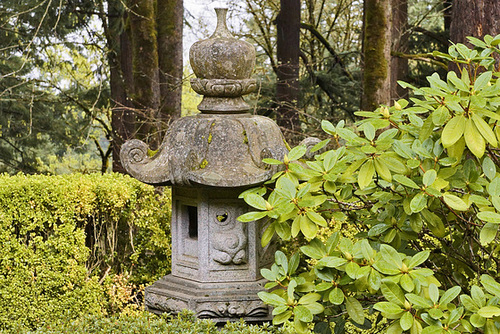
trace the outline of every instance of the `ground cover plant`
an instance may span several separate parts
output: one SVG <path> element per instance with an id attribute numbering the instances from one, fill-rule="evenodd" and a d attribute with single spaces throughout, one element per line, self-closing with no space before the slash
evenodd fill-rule
<path id="1" fill-rule="evenodd" d="M 246 202 L 256 210 L 240 216 L 242 222 L 265 218 L 269 221 L 261 242 L 266 246 L 274 237 L 300 245 L 298 252 L 288 255 L 278 250 L 271 268 L 262 270 L 262 275 L 270 281 L 266 286 L 273 291 L 260 293 L 261 299 L 274 307 L 274 325 L 291 321 L 299 334 L 312 329 L 317 333 L 344 333 L 346 321 L 364 330 L 376 327 L 390 333 L 498 333 L 500 328 L 500 301 L 498 228 L 500 223 L 500 175 L 496 172 L 500 164 L 500 80 L 496 60 L 500 55 L 500 36 L 487 36 L 482 40 L 469 37 L 474 49 L 461 44 L 452 45 L 447 53 L 434 52 L 434 56 L 450 63 L 452 68 L 444 78 L 435 73 L 428 77 L 429 87 L 417 88 L 401 82 L 413 92 L 411 100 L 399 100 L 392 106 L 382 106 L 373 112 L 357 112 L 363 119 L 350 128 L 341 121 L 337 125 L 324 121 L 321 128 L 331 137 L 312 148 L 315 152 L 332 142 L 337 147 L 316 155 L 312 161 L 301 160 L 307 149 L 302 146 L 292 149 L 283 161 L 267 159 L 267 163 L 284 167 L 271 182 L 241 194 Z M 346 237 L 344 230 L 356 230 L 354 237 Z M 329 227 L 336 231 L 324 234 Z"/>

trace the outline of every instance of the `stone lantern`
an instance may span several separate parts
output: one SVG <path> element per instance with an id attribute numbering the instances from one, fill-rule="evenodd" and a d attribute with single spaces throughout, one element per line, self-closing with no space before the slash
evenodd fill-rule
<path id="1" fill-rule="evenodd" d="M 145 289 L 145 302 L 148 309 L 156 313 L 168 312 L 176 313 L 184 309 L 193 310 L 199 318 L 212 318 L 218 322 L 243 318 L 248 321 L 258 321 L 270 319 L 269 308 L 258 298 L 257 293 L 263 290 L 264 281 L 260 275 L 260 269 L 273 261 L 274 250 L 261 248 L 260 243 L 263 222 L 240 223 L 235 219 L 250 209 L 238 196 L 244 190 L 269 180 L 277 170 L 261 161 L 265 158 L 282 159 L 288 151 L 280 129 L 271 119 L 249 113 L 250 107 L 241 96 L 252 92 L 256 87 L 256 81 L 250 77 L 255 64 L 255 49 L 249 43 L 235 39 L 226 27 L 226 9 L 216 9 L 218 19 L 216 31 L 209 39 L 195 43 L 190 50 L 190 61 L 197 78 L 191 80 L 192 89 L 204 96 L 198 108 L 202 112 L 195 116 L 182 117 L 172 123 L 157 153 L 151 157 L 146 144 L 138 140 L 127 141 L 121 149 L 121 160 L 124 167 L 133 177 L 148 184 L 172 186 L 172 272 Z"/>

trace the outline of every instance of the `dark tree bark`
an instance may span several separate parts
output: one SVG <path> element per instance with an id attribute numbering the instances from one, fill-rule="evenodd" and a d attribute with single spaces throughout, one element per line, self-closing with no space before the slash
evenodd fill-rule
<path id="1" fill-rule="evenodd" d="M 129 98 L 130 90 L 133 89 L 131 53 L 129 34 L 124 28 L 124 21 L 123 17 L 125 14 L 124 8 L 119 0 L 108 1 L 108 13 L 107 18 L 104 14 L 104 9 L 101 2 L 100 11 L 109 51 L 108 54 L 108 61 L 110 69 L 110 87 L 112 116 L 111 117 L 112 139 L 111 143 L 112 147 L 112 170 L 116 172 L 125 172 L 121 164 L 119 155 L 121 146 L 126 140 L 133 138 L 135 130 L 135 115 L 133 111 L 133 106 Z"/>
<path id="2" fill-rule="evenodd" d="M 159 145 L 160 139 L 158 113 L 160 102 L 158 47 L 156 24 L 155 7 L 154 0 L 131 0 L 129 19 L 132 50 L 132 61 L 134 88 L 132 97 L 138 118 L 138 135 L 148 143 L 155 149 Z"/>
<path id="3" fill-rule="evenodd" d="M 392 0 L 392 25 L 391 29 L 392 45 L 391 51 L 399 53 L 407 54 L 409 50 L 408 47 L 408 34 L 409 30 L 408 19 L 408 0 Z M 400 80 L 407 81 L 408 71 L 408 59 L 406 58 L 396 56 L 392 56 L 391 59 L 390 71 L 391 75 L 391 100 L 394 101 L 399 99 L 408 97 L 408 90 L 401 87 L 397 82 Z"/>
<path id="4" fill-rule="evenodd" d="M 157 6 L 158 10 L 157 17 L 159 73 L 160 83 L 160 103 L 159 118 L 162 122 L 162 131 L 166 128 L 171 121 L 181 116 L 182 79 L 183 71 L 183 51 L 182 47 L 183 25 L 183 0 L 157 0 Z"/>
<path id="5" fill-rule="evenodd" d="M 500 1 L 496 0 L 453 0 L 452 9 L 450 31 L 450 38 L 453 43 L 467 43 L 466 36 L 473 36 L 479 38 L 483 38 L 487 33 L 494 36 L 500 33 Z"/>
<path id="6" fill-rule="evenodd" d="M 109 49 L 108 60 L 110 67 L 110 78 L 113 139 L 113 172 L 124 172 L 119 157 L 121 146 L 128 139 L 139 138 L 148 142 L 152 149 L 156 149 L 161 142 L 164 130 L 171 120 L 180 116 L 181 108 L 182 87 L 181 83 L 183 66 L 182 59 L 182 44 L 183 4 L 182 0 L 130 0 L 126 3 L 121 0 L 108 0 L 108 11 L 104 14 L 104 4 L 100 1 L 100 11 Z"/>
<path id="7" fill-rule="evenodd" d="M 390 101 L 391 83 L 390 70 L 391 48 L 391 0 L 365 0 L 364 5 L 364 41 L 363 49 L 364 61 L 363 84 L 363 93 L 361 107 L 364 110 L 375 110 L 380 104 L 384 104 L 388 105 Z"/>
<path id="8" fill-rule="evenodd" d="M 277 114 L 277 122 L 279 126 L 283 128 L 286 138 L 292 140 L 296 133 L 300 131 L 300 123 L 299 114 L 297 109 L 299 94 L 299 66 L 300 44 L 300 0 L 281 0 L 281 8 L 276 20 L 277 24 L 277 58 L 278 62 L 277 69 L 277 78 L 276 97 L 278 105 Z"/>
<path id="9" fill-rule="evenodd" d="M 449 34 L 452 16 L 452 4 L 453 0 L 443 0 L 443 7 L 444 13 L 443 11 L 444 21 L 444 27 L 445 31 Z"/>

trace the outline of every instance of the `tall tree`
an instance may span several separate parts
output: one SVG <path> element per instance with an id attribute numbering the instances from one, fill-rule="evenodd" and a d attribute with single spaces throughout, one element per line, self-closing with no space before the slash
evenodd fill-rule
<path id="1" fill-rule="evenodd" d="M 299 64 L 300 42 L 300 21 L 301 5 L 300 0 L 280 0 L 280 11 L 276 19 L 277 27 L 277 75 L 276 98 L 278 104 L 277 115 L 277 123 L 284 129 L 286 138 L 292 139 L 300 129 L 300 122 L 298 110 L 299 88 Z"/>
<path id="2" fill-rule="evenodd" d="M 494 36 L 500 32 L 500 1 L 496 0 L 453 0 L 451 11 L 450 38 L 453 43 L 466 43 L 467 41 L 466 36 L 473 36 L 477 38 L 483 38 L 487 33 Z"/>
<path id="3" fill-rule="evenodd" d="M 391 48 L 391 0 L 365 0 L 364 5 L 364 36 L 363 53 L 364 57 L 363 92 L 361 107 L 364 110 L 375 110 L 379 104 L 389 104 L 391 96 L 391 81 L 390 70 Z"/>
<path id="4" fill-rule="evenodd" d="M 102 17 L 103 22 L 107 22 L 107 36 L 111 74 L 111 85 L 113 112 L 113 171 L 123 172 L 119 156 L 121 145 L 125 140 L 136 137 L 146 140 L 154 150 L 160 144 L 166 127 L 171 120 L 181 116 L 182 68 L 182 34 L 183 0 L 129 0 L 125 7 L 123 1 L 109 0 L 109 15 Z"/>
<path id="5" fill-rule="evenodd" d="M 408 17 L 408 0 L 392 0 L 392 13 L 391 36 L 392 41 L 391 52 L 391 62 L 390 66 L 391 80 L 391 100 L 395 100 L 407 97 L 408 91 L 396 82 L 400 80 L 407 81 L 408 71 L 408 58 L 403 57 L 399 57 L 393 53 L 399 54 L 402 53 L 407 54 L 409 50 L 408 45 L 409 30 Z"/>

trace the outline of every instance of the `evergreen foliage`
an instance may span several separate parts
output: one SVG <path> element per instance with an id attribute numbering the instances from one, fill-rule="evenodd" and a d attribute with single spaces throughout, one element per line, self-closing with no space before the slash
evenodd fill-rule
<path id="1" fill-rule="evenodd" d="M 486 36 L 483 41 L 470 37 L 474 50 L 460 44 L 451 46 L 448 53 L 434 52 L 434 56 L 456 64 L 459 69 L 458 74 L 450 70 L 444 78 L 436 74 L 427 77 L 429 87 L 418 88 L 401 82 L 414 92 L 410 102 L 401 99 L 391 107 L 382 106 L 374 112 L 357 112 L 362 119 L 351 129 L 342 121 L 335 125 L 325 120 L 321 125 L 330 138 L 311 149 L 316 152 L 333 140 L 338 148 L 316 155 L 313 161 L 300 160 L 306 152 L 305 146 L 296 147 L 281 161 L 266 159 L 266 163 L 284 166 L 265 186 L 247 191 L 241 195 L 249 205 L 258 209 L 238 217 L 243 222 L 267 217 L 268 226 L 261 239 L 264 246 L 276 235 L 281 239 L 301 243 L 300 251 L 288 256 L 278 250 L 272 269 L 262 269 L 262 275 L 270 281 L 266 286 L 276 290 L 260 293 L 261 299 L 274 307 L 274 324 L 292 321 L 297 332 L 304 333 L 313 328 L 316 333 L 344 333 L 346 321 L 364 330 L 376 326 L 390 333 L 460 333 L 469 332 L 498 333 L 500 329 L 500 292 L 497 235 L 500 222 L 499 161 L 500 82 L 494 59 L 499 53 L 500 37 Z M 358 231 L 354 237 L 346 237 L 346 225 Z M 337 231 L 324 229 L 335 225 Z"/>

